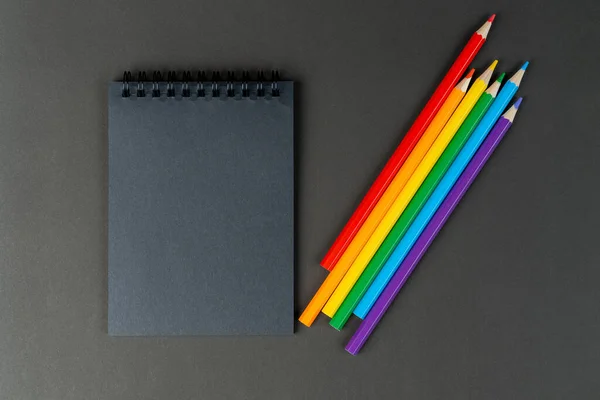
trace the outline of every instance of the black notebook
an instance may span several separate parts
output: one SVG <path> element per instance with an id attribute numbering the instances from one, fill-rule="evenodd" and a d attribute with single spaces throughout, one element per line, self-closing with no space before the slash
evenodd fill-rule
<path id="1" fill-rule="evenodd" d="M 127 72 L 123 81 L 110 84 L 108 100 L 109 117 L 108 124 L 108 333 L 117 336 L 211 335 L 276 335 L 293 333 L 294 253 L 294 171 L 293 82 L 279 80 L 275 73 L 273 80 L 251 79 L 246 73 L 240 81 L 231 76 L 222 81 L 216 73 L 211 80 L 201 74 L 194 80 L 189 73 L 179 78 L 171 72 L 164 81 L 157 72 L 150 82 L 142 75 L 135 82 Z"/>

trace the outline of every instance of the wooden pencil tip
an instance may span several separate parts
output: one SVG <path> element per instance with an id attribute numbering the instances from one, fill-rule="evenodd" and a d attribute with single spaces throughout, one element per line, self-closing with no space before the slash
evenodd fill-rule
<path id="1" fill-rule="evenodd" d="M 496 14 L 492 14 L 487 21 L 491 23 L 493 22 L 496 16 Z"/>
<path id="2" fill-rule="evenodd" d="M 480 35 L 485 39 L 486 39 L 492 25 L 492 23 L 491 23 L 495 16 L 494 14 L 493 16 L 488 19 L 475 33 Z"/>
<path id="3" fill-rule="evenodd" d="M 475 70 L 476 69 L 471 69 L 464 78 L 459 81 L 459 83 L 454 87 L 462 92 L 466 92 L 468 88 L 474 74 Z"/>
<path id="4" fill-rule="evenodd" d="M 523 99 L 522 97 L 519 97 L 515 102 L 513 105 L 515 108 L 516 109 L 518 109 Z"/>
<path id="5" fill-rule="evenodd" d="M 489 82 L 492 76 L 494 70 L 498 62 L 498 60 L 494 60 L 494 61 L 481 75 L 478 79 L 482 80 L 487 85 Z"/>
<path id="6" fill-rule="evenodd" d="M 512 123 L 513 122 L 516 115 L 518 109 L 521 104 L 522 100 L 522 97 L 519 97 L 513 104 L 503 115 L 503 117 Z"/>

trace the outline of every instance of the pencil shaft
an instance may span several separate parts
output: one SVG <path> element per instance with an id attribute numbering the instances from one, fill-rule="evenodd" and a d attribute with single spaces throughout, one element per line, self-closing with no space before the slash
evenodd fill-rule
<path id="1" fill-rule="evenodd" d="M 397 221 L 400 217 L 411 200 L 463 122 L 486 89 L 490 77 L 497 62 L 497 60 L 476 80 L 457 106 L 445 125 L 439 128 L 439 134 L 417 166 L 405 185 L 399 193 L 387 212 L 350 267 L 342 280 L 324 307 L 322 312 L 332 318 L 348 294 Z"/>
<path id="2" fill-rule="evenodd" d="M 436 164 L 411 201 L 408 206 L 366 268 L 334 316 L 330 323 L 335 328 L 339 330 L 343 328 L 358 303 L 399 242 L 402 237 L 445 173 L 495 98 L 495 94 L 484 93 L 473 108 Z"/>
<path id="3" fill-rule="evenodd" d="M 454 184 L 500 116 L 516 92 L 520 81 L 527 65 L 525 64 L 504 86 L 477 127 L 444 176 L 394 251 L 386 262 L 365 294 L 355 309 L 354 314 L 361 318 L 365 317 L 385 287 L 400 264 Z"/>
<path id="4" fill-rule="evenodd" d="M 441 108 L 431 123 L 386 190 L 351 242 L 334 267 L 334 270 L 338 269 L 343 270 L 343 275 L 354 261 L 398 196 L 414 171 L 429 149 L 465 94 L 465 91 L 455 87 L 454 89 Z"/>
<path id="5" fill-rule="evenodd" d="M 464 96 L 468 83 L 468 79 L 465 86 L 460 84 L 452 92 L 408 158 L 380 200 L 340 259 L 311 300 L 299 319 L 305 326 L 310 326 L 337 287 L 371 235 L 398 195 L 412 174 L 414 170 L 429 149 L 443 127 Z"/>
<path id="6" fill-rule="evenodd" d="M 446 74 L 392 156 L 386 164 L 373 184 L 366 194 L 361 202 L 321 262 L 322 266 L 329 270 L 333 268 L 340 258 L 385 191 L 400 168 L 402 166 L 432 120 L 450 94 L 453 88 L 457 83 L 484 43 L 493 20 L 493 15 L 478 31 L 474 33 Z"/>
<path id="7" fill-rule="evenodd" d="M 428 225 L 421 236 L 376 302 L 374 306 L 346 346 L 347 351 L 355 355 L 362 347 L 412 272 L 449 217 L 499 143 L 511 125 L 511 121 L 502 117 L 496 124 L 490 134 L 481 146 Z"/>

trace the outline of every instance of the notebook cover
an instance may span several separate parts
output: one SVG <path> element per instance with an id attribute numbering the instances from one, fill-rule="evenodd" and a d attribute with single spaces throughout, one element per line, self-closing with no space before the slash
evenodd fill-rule
<path id="1" fill-rule="evenodd" d="M 109 150 L 108 232 L 108 333 L 117 336 L 211 335 L 276 335 L 293 333 L 294 263 L 294 175 L 293 82 L 280 82 L 281 94 L 279 98 L 183 98 L 121 97 L 121 83 L 111 83 L 109 90 L 108 146 Z"/>

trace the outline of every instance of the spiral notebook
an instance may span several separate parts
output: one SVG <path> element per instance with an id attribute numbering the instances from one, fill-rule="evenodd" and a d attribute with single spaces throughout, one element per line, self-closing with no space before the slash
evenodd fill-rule
<path id="1" fill-rule="evenodd" d="M 294 173 L 293 82 L 280 80 L 276 73 L 269 82 L 261 74 L 253 80 L 245 73 L 239 81 L 231 74 L 223 81 L 217 73 L 209 80 L 201 73 L 194 81 L 188 72 L 180 80 L 171 72 L 164 81 L 157 72 L 149 82 L 142 73 L 136 82 L 126 73 L 122 82 L 110 83 L 108 101 L 108 333 L 115 336 L 220 335 L 277 335 L 293 333 L 294 255 Z"/>

